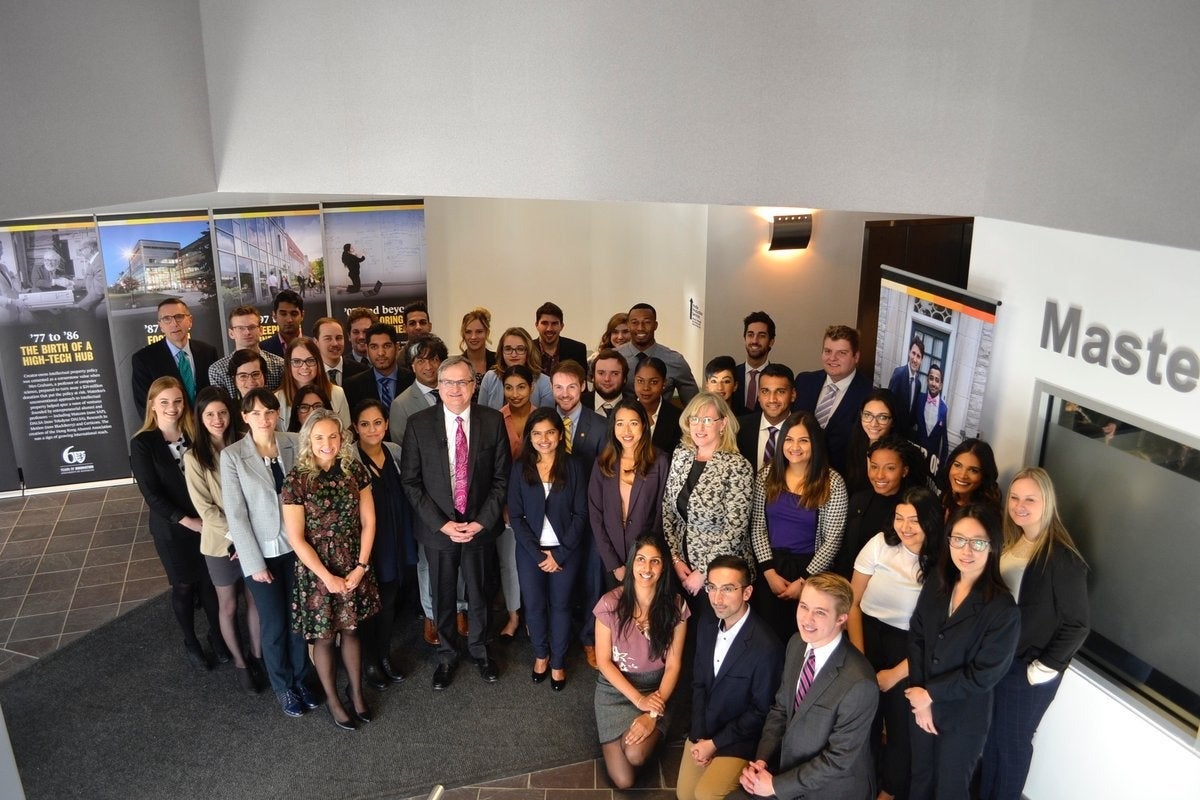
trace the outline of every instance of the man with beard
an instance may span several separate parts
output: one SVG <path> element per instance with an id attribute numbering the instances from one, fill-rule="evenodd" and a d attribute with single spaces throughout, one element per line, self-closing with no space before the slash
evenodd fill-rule
<path id="1" fill-rule="evenodd" d="M 947 423 L 948 407 L 941 397 L 944 375 L 940 364 L 932 363 L 929 369 L 926 381 L 928 390 L 920 395 L 916 413 L 916 442 L 924 451 L 930 475 L 936 475 L 941 463 L 946 460 L 948 453 Z"/>
<path id="2" fill-rule="evenodd" d="M 614 349 L 603 349 L 597 353 L 592 366 L 592 377 L 593 391 L 584 394 L 584 404 L 606 418 L 615 406 L 623 400 L 633 396 L 626 391 L 628 372 L 628 363 L 622 355 Z"/>
<path id="3" fill-rule="evenodd" d="M 776 337 L 776 325 L 772 318 L 764 311 L 754 311 L 743 319 L 743 336 L 747 360 L 736 366 L 735 377 L 740 388 L 738 395 L 739 403 L 733 406 L 735 415 L 758 410 L 758 380 L 762 371 L 769 362 L 769 355 Z"/>

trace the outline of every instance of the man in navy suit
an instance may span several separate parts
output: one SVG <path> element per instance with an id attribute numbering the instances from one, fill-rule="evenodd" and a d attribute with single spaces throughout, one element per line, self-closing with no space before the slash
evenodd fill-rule
<path id="1" fill-rule="evenodd" d="M 456 635 L 457 588 L 460 566 L 468 598 L 469 630 L 467 648 L 486 683 L 498 681 L 498 670 L 486 647 L 490 599 L 487 595 L 488 576 L 495 571 L 495 542 L 504 527 L 503 516 L 511 459 L 504 419 L 497 410 L 471 403 L 476 382 L 470 363 L 460 355 L 444 360 L 438 370 L 440 403 L 410 416 L 401 454 L 401 478 L 406 496 L 416 512 L 416 538 L 424 546 L 429 565 L 433 609 L 439 637 L 439 664 L 433 676 L 433 690 L 445 690 L 452 682 L 459 660 L 454 642 Z"/>
<path id="2" fill-rule="evenodd" d="M 750 567 L 742 557 L 724 554 L 708 563 L 706 591 L 716 619 L 701 620 L 697 626 L 691 723 L 678 773 L 677 788 L 678 800 L 716 800 L 738 788 L 740 773 L 753 757 L 779 681 L 783 662 L 782 644 L 771 630 L 750 610 L 749 601 L 752 591 Z"/>
<path id="3" fill-rule="evenodd" d="M 941 365 L 933 362 L 929 369 L 927 377 L 927 391 L 921 395 L 915 413 L 916 443 L 923 449 L 930 475 L 936 475 L 937 471 L 948 456 L 948 444 L 947 427 L 948 407 L 941 397 L 944 376 Z"/>
<path id="4" fill-rule="evenodd" d="M 139 417 L 144 417 L 147 394 L 151 383 L 159 377 L 171 376 L 180 380 L 188 390 L 189 403 L 193 402 L 198 391 L 210 385 L 209 368 L 218 358 L 216 349 L 211 345 L 190 337 L 193 319 L 185 302 L 178 298 L 168 298 L 158 303 L 157 319 L 163 338 L 138 350 L 132 355 L 132 371 L 133 396 Z M 191 380 L 190 389 L 181 369 L 181 353 Z"/>
<path id="5" fill-rule="evenodd" d="M 742 415 L 738 420 L 739 428 L 736 439 L 740 451 L 757 473 L 767 462 L 768 455 L 772 455 L 782 443 L 786 432 L 781 429 L 790 412 L 796 397 L 793 374 L 788 366 L 778 363 L 770 363 L 764 368 L 759 378 L 759 410 Z"/>
<path id="6" fill-rule="evenodd" d="M 608 426 L 606 419 L 580 403 L 587 374 L 582 365 L 574 360 L 567 360 L 558 364 L 551 375 L 551 382 L 557 410 L 562 418 L 567 436 L 567 449 L 583 469 L 586 483 L 603 445 Z M 595 628 L 592 610 L 604 592 L 603 565 L 596 549 L 590 527 L 585 531 L 584 544 L 586 549 L 582 577 L 576 581 L 582 596 L 580 601 L 582 622 L 579 635 L 589 665 L 595 668 Z"/>
<path id="7" fill-rule="evenodd" d="M 924 343 L 920 336 L 913 338 L 909 350 L 907 364 L 899 366 L 893 371 L 888 388 L 895 396 L 905 416 L 904 420 L 897 420 L 896 430 L 901 431 L 910 431 L 915 427 L 919 398 L 924 390 L 920 369 L 925 354 Z"/>
<path id="8" fill-rule="evenodd" d="M 824 369 L 801 373 L 796 376 L 796 398 L 793 409 L 813 412 L 825 432 L 831 465 L 840 473 L 844 473 L 851 431 L 854 425 L 860 424 L 859 414 L 862 403 L 872 389 L 871 380 L 857 371 L 859 356 L 859 335 L 855 329 L 844 325 L 831 325 L 825 331 L 822 350 L 822 362 Z"/>

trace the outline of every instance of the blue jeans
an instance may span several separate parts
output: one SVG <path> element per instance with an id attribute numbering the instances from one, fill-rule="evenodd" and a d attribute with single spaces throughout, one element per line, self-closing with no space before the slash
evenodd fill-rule
<path id="1" fill-rule="evenodd" d="M 302 635 L 292 632 L 290 605 L 295 583 L 296 556 L 293 552 L 281 556 L 264 559 L 274 581 L 266 584 L 247 577 L 245 582 L 255 600 L 259 612 L 263 657 L 272 689 L 276 692 L 288 691 L 302 683 L 307 672 L 307 647 Z"/>

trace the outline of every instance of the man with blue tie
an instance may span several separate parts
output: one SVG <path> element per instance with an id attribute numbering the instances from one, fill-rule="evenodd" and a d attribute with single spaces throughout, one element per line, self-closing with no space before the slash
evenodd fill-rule
<path id="1" fill-rule="evenodd" d="M 366 330 L 367 352 L 372 369 L 362 372 L 347 379 L 343 387 L 351 410 L 355 409 L 360 402 L 367 399 L 377 399 L 389 410 L 392 403 L 413 381 L 412 373 L 400 368 L 397 344 L 399 336 L 395 328 L 388 323 L 375 323 Z"/>
<path id="2" fill-rule="evenodd" d="M 138 350 L 132 355 L 132 371 L 133 397 L 139 418 L 145 416 L 145 405 L 150 384 L 159 377 L 171 376 L 180 380 L 188 396 L 189 405 L 194 403 L 196 392 L 210 385 L 209 368 L 217 359 L 216 349 L 208 344 L 190 337 L 193 320 L 188 307 L 180 298 L 168 298 L 158 303 L 157 320 L 163 338 Z"/>
<path id="3" fill-rule="evenodd" d="M 805 580 L 797 611 L 798 634 L 792 637 L 787 647 L 782 679 L 764 726 L 756 757 L 741 774 L 741 789 L 735 796 L 777 797 L 781 800 L 816 798 L 823 800 L 870 800 L 876 797 L 875 773 L 869 738 L 880 695 L 874 670 L 863 654 L 856 650 L 844 634 L 853 595 L 849 581 L 831 573 L 820 573 Z"/>

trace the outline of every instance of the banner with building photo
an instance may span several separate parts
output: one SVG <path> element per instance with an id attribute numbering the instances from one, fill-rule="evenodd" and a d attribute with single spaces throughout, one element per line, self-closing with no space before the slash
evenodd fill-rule
<path id="1" fill-rule="evenodd" d="M 105 271 L 94 220 L 90 217 L 0 222 L 0 376 L 17 468 L 27 489 L 128 477 L 129 465 L 119 401 L 119 379 L 115 371 L 108 325 Z"/>
<path id="2" fill-rule="evenodd" d="M 158 303 L 169 298 L 179 298 L 187 304 L 191 318 L 175 325 L 175 330 L 188 332 L 192 339 L 211 345 L 222 355 L 225 333 L 216 285 L 212 254 L 211 223 L 207 210 L 101 217 L 98 222 L 106 279 L 109 323 L 126 436 L 131 437 L 142 424 L 143 416 L 137 412 L 138 398 L 133 397 L 132 360 L 134 352 L 157 343 L 164 337 L 158 319 Z"/>
<path id="3" fill-rule="evenodd" d="M 328 307 L 324 284 L 319 277 L 322 248 L 320 216 L 317 205 L 303 205 L 213 210 L 214 237 L 221 298 L 225 313 L 240 305 L 253 305 L 261 314 L 263 339 L 277 334 L 277 327 L 272 320 L 272 300 L 281 291 L 287 289 L 299 294 L 305 305 L 305 320 L 311 320 L 325 315 Z"/>
<path id="4" fill-rule="evenodd" d="M 922 450 L 930 476 L 935 476 L 950 452 L 965 439 L 983 436 L 980 423 L 992 356 L 996 312 L 999 302 L 884 265 L 882 271 L 876 350 L 874 385 L 891 389 L 901 404 L 907 434 Z"/>
<path id="5" fill-rule="evenodd" d="M 427 297 L 426 243 L 423 200 L 398 202 L 326 204 L 322 205 L 325 249 L 321 268 L 330 293 L 332 316 L 344 321 L 349 310 L 358 307 L 369 307 L 385 322 L 392 324 L 403 334 L 403 310 L 405 305 Z"/>

